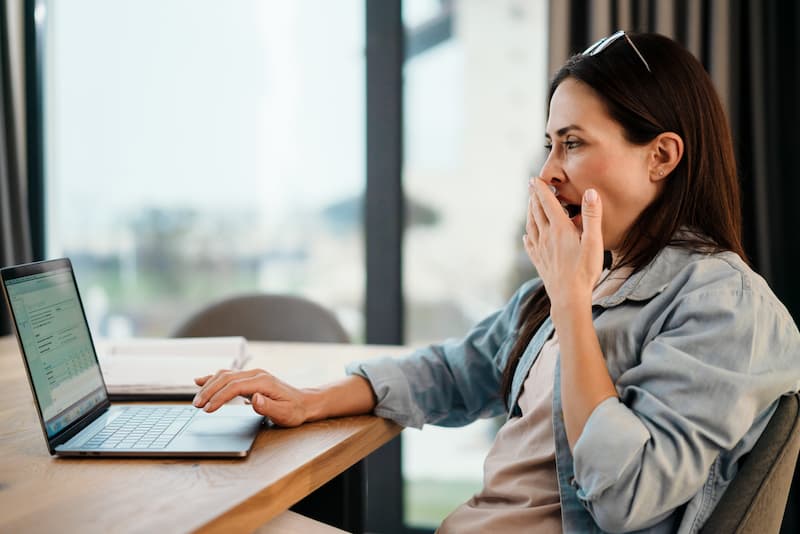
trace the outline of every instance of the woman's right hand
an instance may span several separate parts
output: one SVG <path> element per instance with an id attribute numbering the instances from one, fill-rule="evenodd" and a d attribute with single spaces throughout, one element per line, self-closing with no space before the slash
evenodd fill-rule
<path id="1" fill-rule="evenodd" d="M 258 413 L 267 417 L 277 425 L 285 427 L 299 426 L 308 420 L 309 412 L 306 397 L 302 391 L 283 382 L 261 368 L 243 371 L 222 370 L 213 375 L 195 378 L 195 383 L 202 387 L 193 400 L 194 406 L 208 412 L 213 412 L 232 399 L 238 396 L 249 397 L 254 410 Z"/>

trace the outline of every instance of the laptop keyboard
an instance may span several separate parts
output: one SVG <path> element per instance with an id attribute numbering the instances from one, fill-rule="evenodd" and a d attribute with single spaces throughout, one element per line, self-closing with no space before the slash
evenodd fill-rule
<path id="1" fill-rule="evenodd" d="M 90 449 L 164 449 L 169 443 L 189 421 L 197 410 L 193 406 L 170 407 L 132 406 L 123 410 L 117 417 L 88 440 L 81 448 Z"/>

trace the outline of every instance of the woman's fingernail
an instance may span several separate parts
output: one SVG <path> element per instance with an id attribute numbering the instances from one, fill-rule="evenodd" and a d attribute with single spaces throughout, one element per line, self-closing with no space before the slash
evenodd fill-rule
<path id="1" fill-rule="evenodd" d="M 548 185 L 548 187 L 555 196 L 557 194 L 557 190 L 555 186 L 551 185 Z"/>
<path id="2" fill-rule="evenodd" d="M 207 402 L 203 408 L 203 410 L 206 412 L 210 412 L 211 408 L 211 404 L 209 401 L 208 404 Z"/>
<path id="3" fill-rule="evenodd" d="M 202 405 L 202 403 L 200 401 L 200 396 L 198 395 L 196 395 L 193 400 L 192 403 L 195 407 L 201 407 Z"/>
<path id="4" fill-rule="evenodd" d="M 587 189 L 584 195 L 584 197 L 586 202 L 590 204 L 591 204 L 597 201 L 598 196 L 596 190 L 592 189 Z"/>

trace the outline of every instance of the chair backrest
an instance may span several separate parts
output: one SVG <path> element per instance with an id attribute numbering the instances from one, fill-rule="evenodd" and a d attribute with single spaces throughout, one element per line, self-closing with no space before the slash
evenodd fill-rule
<path id="1" fill-rule="evenodd" d="M 292 341 L 349 343 L 347 334 L 333 313 L 320 305 L 302 297 L 271 294 L 248 294 L 227 298 L 212 304 L 194 313 L 172 332 L 172 337 L 192 337 L 240 335 L 252 341 Z"/>
<path id="2" fill-rule="evenodd" d="M 703 533 L 714 534 L 766 534 L 779 533 L 800 447 L 800 396 L 793 394 L 782 397 L 776 410 L 764 431 L 746 459 L 702 530 Z"/>

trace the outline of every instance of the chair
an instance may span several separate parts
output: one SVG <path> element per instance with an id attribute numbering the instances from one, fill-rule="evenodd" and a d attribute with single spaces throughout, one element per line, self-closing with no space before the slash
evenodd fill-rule
<path id="1" fill-rule="evenodd" d="M 316 303 L 302 297 L 271 294 L 248 294 L 227 298 L 212 304 L 193 314 L 174 330 L 172 337 L 242 336 L 252 341 L 292 341 L 349 343 L 349 337 L 333 313 Z"/>
<path id="2" fill-rule="evenodd" d="M 782 397 L 775 412 L 761 436 L 743 463 L 739 471 L 701 531 L 708 534 L 750 534 L 779 533 L 800 448 L 800 396 L 794 394 Z"/>

